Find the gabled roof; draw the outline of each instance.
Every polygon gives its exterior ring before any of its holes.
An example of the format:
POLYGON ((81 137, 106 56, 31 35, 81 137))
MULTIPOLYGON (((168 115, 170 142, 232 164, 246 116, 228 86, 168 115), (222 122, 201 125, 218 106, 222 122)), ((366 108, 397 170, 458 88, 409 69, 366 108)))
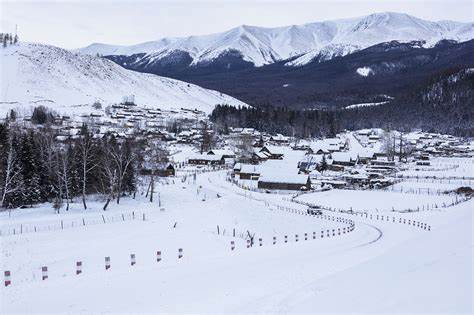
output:
POLYGON ((309 176, 307 175, 295 174, 286 174, 276 173, 271 172, 273 173, 266 173, 262 176, 260 177, 259 182, 279 183, 296 184, 306 185, 309 178, 309 176))
POLYGON ((213 155, 201 154, 197 154, 189 157, 189 160, 200 160, 213 161, 217 161, 222 159, 222 155, 213 155))
POLYGON ((260 170, 259 170, 258 166, 250 164, 241 164, 240 174, 241 173, 247 173, 256 174, 260 174, 260 170))
POLYGON ((282 147, 278 146, 265 145, 260 151, 264 151, 265 149, 272 154, 279 155, 284 155, 284 149, 282 147))
POLYGON ((355 153, 351 152, 335 152, 333 153, 332 154, 332 158, 333 162, 353 162, 357 161, 357 156, 355 153))
POLYGON ((214 149, 212 150, 211 150, 207 153, 210 155, 214 154, 215 155, 230 156, 234 156, 235 154, 232 150, 228 149, 214 149))

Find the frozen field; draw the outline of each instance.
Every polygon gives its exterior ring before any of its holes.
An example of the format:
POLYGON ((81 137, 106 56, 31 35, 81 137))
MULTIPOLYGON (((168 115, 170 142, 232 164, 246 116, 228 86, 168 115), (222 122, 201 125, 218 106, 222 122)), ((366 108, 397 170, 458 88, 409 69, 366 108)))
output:
MULTIPOLYGON (((452 195, 409 194, 396 192, 335 190, 301 195, 300 199, 339 208, 350 207, 376 211, 408 220, 417 220, 431 225, 429 231, 414 226, 324 211, 325 215, 334 215, 355 221, 355 231, 327 238, 326 232, 349 227, 346 223, 303 215, 306 207, 290 201, 288 194, 269 194, 245 191, 225 181, 225 170, 197 175, 197 182, 176 180, 158 188, 162 210, 158 205, 158 194, 152 205, 142 196, 111 205, 110 211, 101 212, 102 200, 92 201, 86 214, 79 203, 73 204, 70 212, 55 214, 50 205, 0 215, 1 230, 20 225, 48 226, 66 220, 79 220, 134 213, 139 214, 137 219, 70 227, 64 229, 16 235, 1 235, 1 266, 12 273, 12 285, 1 289, 1 313, 205 313, 433 313, 472 313, 472 233, 473 229, 472 200, 448 208, 414 213, 390 213, 391 208, 399 209, 451 201, 452 195), (255 236, 256 246, 248 249, 243 235, 248 232, 255 236), (75 261, 83 261, 83 274, 75 275, 75 261), (48 266, 49 279, 41 281, 41 266, 48 266), (104 271, 104 259, 108 255, 111 259, 111 270, 104 271), (130 267, 130 254, 136 254, 136 265, 130 267), (156 262, 156 251, 162 251, 162 261, 156 262), (178 260, 178 247, 183 249, 184 257, 178 260), (258 238, 262 238, 263 247, 258 246, 258 238), (231 251, 231 241, 235 241, 235 250, 231 251), (284 243, 284 235, 288 235, 288 243, 284 243), (308 240, 304 241, 304 233, 308 233, 308 240), (272 245, 273 236, 278 241, 272 245)), ((404 188, 416 188, 420 183, 406 181, 404 188)))

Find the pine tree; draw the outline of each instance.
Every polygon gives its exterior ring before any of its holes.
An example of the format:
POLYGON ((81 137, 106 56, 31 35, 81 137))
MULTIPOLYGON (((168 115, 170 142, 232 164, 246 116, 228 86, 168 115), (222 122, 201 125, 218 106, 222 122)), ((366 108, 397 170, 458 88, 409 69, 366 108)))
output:
POLYGON ((30 132, 21 136, 20 147, 20 153, 19 155, 21 163, 23 182, 24 180, 24 188, 23 195, 24 199, 21 205, 31 205, 41 201, 41 197, 42 193, 41 185, 40 170, 39 164, 40 160, 38 155, 35 151, 33 135, 34 133, 30 132))

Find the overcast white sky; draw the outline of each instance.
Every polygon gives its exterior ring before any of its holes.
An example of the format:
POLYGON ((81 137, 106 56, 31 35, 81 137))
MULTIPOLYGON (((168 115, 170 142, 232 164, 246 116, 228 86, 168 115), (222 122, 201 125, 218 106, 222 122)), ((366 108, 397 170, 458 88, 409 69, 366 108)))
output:
POLYGON ((168 37, 197 35, 220 32, 242 24, 272 27, 334 19, 360 16, 376 12, 390 11, 406 13, 429 20, 454 20, 468 22, 473 22, 473 0, 426 0, 396 1, 392 0, 366 1, 355 0, 295 1, 232 0, 198 1, 187 0, 163 1, 140 0, 136 1, 111 0, 41 1, 12 1, 0 0, 0 27, 2 31, 14 32, 16 23, 21 40, 47 43, 67 48, 79 48, 95 42, 115 44, 133 44, 168 37))

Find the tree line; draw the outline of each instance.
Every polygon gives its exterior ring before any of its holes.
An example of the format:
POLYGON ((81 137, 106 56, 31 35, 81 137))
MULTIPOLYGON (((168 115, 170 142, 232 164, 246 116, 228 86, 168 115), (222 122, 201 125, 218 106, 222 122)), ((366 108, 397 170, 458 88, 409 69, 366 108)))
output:
POLYGON ((147 139, 137 136, 120 138, 111 133, 96 138, 85 123, 76 137, 58 141, 55 130, 48 125, 42 125, 38 128, 26 128, 10 118, 0 125, 0 206, 6 208, 25 207, 44 202, 52 202, 55 209, 59 211, 64 206, 67 211, 73 198, 79 198, 84 209, 88 208, 88 195, 99 194, 104 202, 103 210, 107 209, 112 200, 118 204, 123 196, 136 196, 139 173, 146 169, 151 169, 151 175, 168 161, 168 152, 165 145, 156 139, 147 139))
POLYGON ((16 44, 19 40, 19 38, 17 34, 13 35, 10 33, 0 33, 0 42, 4 48, 10 45, 16 44))
POLYGON ((227 105, 218 105, 211 114, 210 118, 218 132, 227 133, 230 127, 237 127, 254 128, 261 131, 272 133, 281 133, 285 135, 302 138, 315 137, 334 137, 341 129, 339 118, 336 111, 316 110, 297 110, 280 107, 273 107, 267 106, 263 107, 235 107, 227 105))
POLYGON ((472 109, 474 102, 474 71, 467 69, 452 68, 432 77, 420 87, 416 87, 412 90, 385 104, 377 106, 362 107, 354 109, 316 110, 297 110, 279 107, 264 106, 239 108, 223 105, 217 106, 211 115, 211 119, 216 125, 220 131, 225 133, 229 127, 251 127, 264 132, 277 133, 304 138, 309 137, 330 137, 345 129, 352 130, 367 128, 373 128, 394 129, 402 131, 410 131, 414 129, 420 129, 427 132, 437 132, 469 137, 474 136, 474 113, 472 109))

